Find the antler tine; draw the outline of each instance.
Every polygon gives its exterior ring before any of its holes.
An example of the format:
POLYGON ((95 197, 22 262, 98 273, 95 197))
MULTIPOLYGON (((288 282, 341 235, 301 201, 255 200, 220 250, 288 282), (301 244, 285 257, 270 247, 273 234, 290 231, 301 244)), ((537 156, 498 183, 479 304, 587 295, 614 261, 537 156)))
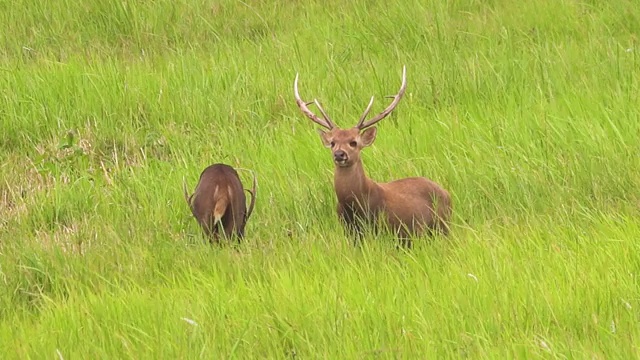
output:
POLYGON ((254 172, 254 171, 248 169, 242 168, 234 168, 237 170, 245 171, 250 173, 252 175, 253 179, 253 183, 252 188, 251 190, 247 189, 243 189, 251 195, 250 203, 249 204, 246 215, 245 214, 245 219, 248 220, 254 210, 256 198, 257 184, 257 178, 254 172))
POLYGON ((356 128, 360 128, 362 125, 371 109, 374 102, 374 96, 372 96, 369 103, 367 107, 360 118, 358 124, 357 122, 356 128))
POLYGON ((256 198, 257 182, 257 178, 254 172, 252 171, 251 171, 253 178, 253 184, 251 192, 250 190, 251 198, 249 206, 246 217, 247 221, 248 220, 252 213, 254 209, 256 198))
POLYGON ((323 116, 323 117, 326 122, 331 128, 335 127, 334 123, 333 122, 325 111, 322 107, 320 103, 317 99, 313 99, 315 104, 318 108, 323 116))
POLYGON ((191 200, 193 196, 194 195, 189 195, 187 188, 186 181, 183 175, 183 193, 185 200, 190 207, 191 205, 191 200))
MULTIPOLYGON (((294 82, 294 94, 296 102, 298 106, 304 115, 317 124, 330 130, 333 128, 333 125, 326 115, 323 109, 319 106, 320 109, 326 119, 325 120, 321 119, 311 111, 308 107, 306 102, 301 99, 299 94, 298 87, 298 75, 297 73, 294 82)), ((319 104, 316 100, 317 106, 319 104)))
POLYGON ((356 127, 361 130, 371 126, 383 119, 391 113, 396 107, 403 96, 406 90, 406 66, 403 66, 402 83, 400 89, 397 94, 393 96, 388 96, 394 99, 389 106, 385 109, 379 114, 367 122, 363 122, 365 118, 369 111, 373 101, 373 98, 365 112, 361 118, 360 121, 356 127))

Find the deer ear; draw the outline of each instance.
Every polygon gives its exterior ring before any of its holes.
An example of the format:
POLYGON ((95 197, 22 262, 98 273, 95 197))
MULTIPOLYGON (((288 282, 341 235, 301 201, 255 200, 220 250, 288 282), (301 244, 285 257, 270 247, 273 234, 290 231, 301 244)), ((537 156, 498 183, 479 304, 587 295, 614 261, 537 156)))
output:
POLYGON ((332 146, 330 144, 331 140, 329 136, 329 133, 321 129, 317 129, 317 131, 321 138, 323 145, 328 148, 332 146))
POLYGON ((377 129, 376 127, 371 127, 366 129, 361 132, 360 137, 362 142, 362 146, 364 147, 369 146, 373 143, 376 137, 377 129))

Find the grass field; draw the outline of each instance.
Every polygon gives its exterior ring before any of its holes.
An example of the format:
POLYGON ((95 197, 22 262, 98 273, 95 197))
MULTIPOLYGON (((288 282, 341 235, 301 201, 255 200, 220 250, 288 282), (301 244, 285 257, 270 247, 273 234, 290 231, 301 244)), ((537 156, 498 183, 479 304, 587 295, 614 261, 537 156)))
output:
POLYGON ((0 1, 0 352, 5 359, 347 358, 543 358, 628 359, 640 357, 640 52, 640 8, 635 0, 435 1, 265 1, 261 0, 51 1, 0 1), (449 238, 418 239, 411 251, 398 250, 390 236, 369 237, 360 249, 349 244, 336 217, 331 155, 294 104, 292 86, 297 71, 303 98, 318 98, 341 127, 353 126, 372 95, 376 95, 375 113, 388 104, 383 96, 397 92, 403 64, 407 66, 408 91, 393 115, 379 124, 377 143, 363 151, 365 170, 377 182, 418 175, 432 178, 452 193, 455 225, 449 238), (216 161, 255 170, 259 177, 258 200, 243 243, 237 247, 207 245, 181 194, 183 177, 192 189, 202 169, 216 161))

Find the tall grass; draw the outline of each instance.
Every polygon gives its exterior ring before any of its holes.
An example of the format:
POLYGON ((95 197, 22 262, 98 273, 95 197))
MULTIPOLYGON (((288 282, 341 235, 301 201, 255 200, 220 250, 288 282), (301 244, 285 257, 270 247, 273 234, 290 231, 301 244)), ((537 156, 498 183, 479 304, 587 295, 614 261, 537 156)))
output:
POLYGON ((638 357, 640 194, 640 47, 640 10, 633 1, 397 1, 175 1, 40 1, 0 2, 0 350, 6 358, 194 358, 198 357, 409 358, 629 358, 638 357), (403 64, 408 68, 408 92, 392 116, 380 123, 377 143, 363 151, 365 170, 375 181, 418 175, 430 177, 448 189, 454 198, 454 231, 448 239, 421 239, 410 253, 397 249, 389 236, 369 237, 362 248, 351 247, 336 218, 330 155, 321 145, 313 125, 300 114, 292 98, 292 79, 299 72, 302 97, 320 99, 341 127, 353 126, 372 94, 377 98, 373 112, 386 106, 383 96, 397 91, 403 64), (183 179, 192 187, 204 166, 217 162, 254 169, 259 177, 258 202, 243 245, 212 247, 206 244, 180 193, 183 179))

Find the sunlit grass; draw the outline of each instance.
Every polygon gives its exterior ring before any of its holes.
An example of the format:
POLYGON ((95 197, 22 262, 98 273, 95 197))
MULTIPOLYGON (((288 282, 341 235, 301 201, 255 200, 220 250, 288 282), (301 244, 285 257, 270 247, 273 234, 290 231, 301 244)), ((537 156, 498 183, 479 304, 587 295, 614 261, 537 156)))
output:
POLYGON ((198 357, 409 358, 637 358, 640 209, 639 9, 633 1, 593 3, 534 1, 529 3, 458 1, 268 3, 263 1, 35 2, 23 0, 0 6, 0 299, 0 350, 5 358, 194 358, 198 357), (341 127, 353 126, 372 95, 377 96, 373 112, 386 107, 384 96, 397 91, 403 64, 408 68, 408 92, 392 116, 380 123, 376 143, 363 151, 365 170, 378 182, 419 175, 432 178, 451 192, 454 202, 454 226, 450 238, 419 239, 411 252, 400 251, 389 236, 369 237, 362 248, 352 247, 336 219, 330 153, 323 148, 312 123, 300 114, 292 98, 293 77, 298 73, 304 98, 318 98, 341 127), (208 247, 181 194, 182 178, 193 186, 203 168, 217 161, 255 170, 259 177, 258 200, 244 243, 237 247, 208 247))

